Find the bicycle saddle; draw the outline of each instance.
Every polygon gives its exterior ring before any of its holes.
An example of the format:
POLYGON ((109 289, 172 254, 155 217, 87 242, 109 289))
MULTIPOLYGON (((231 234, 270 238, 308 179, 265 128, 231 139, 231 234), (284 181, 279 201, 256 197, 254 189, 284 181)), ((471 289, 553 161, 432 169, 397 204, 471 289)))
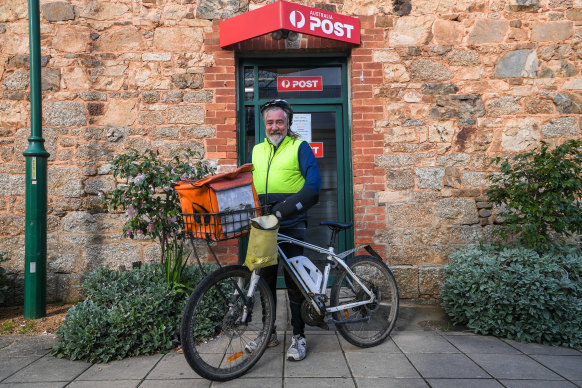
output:
POLYGON ((345 230, 350 228, 354 225, 351 223, 346 223, 334 222, 322 221, 319 225, 324 225, 329 227, 331 229, 337 231, 341 230, 345 230))

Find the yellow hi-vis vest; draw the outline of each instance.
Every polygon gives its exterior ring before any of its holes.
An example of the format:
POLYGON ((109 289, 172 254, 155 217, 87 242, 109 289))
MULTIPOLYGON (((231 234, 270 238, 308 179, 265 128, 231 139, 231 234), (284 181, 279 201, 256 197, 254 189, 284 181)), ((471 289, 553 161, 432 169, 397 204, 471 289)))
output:
POLYGON ((252 162, 254 166, 253 177, 253 181, 257 194, 276 193, 282 193, 293 194, 298 192, 304 187, 305 179, 301 173, 298 158, 298 150, 300 145, 303 141, 286 136, 277 149, 266 138, 265 141, 254 146, 252 153, 252 162))

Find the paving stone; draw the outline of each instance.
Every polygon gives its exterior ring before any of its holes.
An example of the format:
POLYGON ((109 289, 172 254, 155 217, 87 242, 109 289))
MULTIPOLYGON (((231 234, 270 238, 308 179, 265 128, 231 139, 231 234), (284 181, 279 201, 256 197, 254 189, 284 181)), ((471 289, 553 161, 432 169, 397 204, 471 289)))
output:
POLYGON ((572 388, 577 386, 567 381, 554 381, 542 380, 538 381, 528 380, 500 380, 503 385, 508 388, 572 388))
POLYGON ((124 380, 143 379, 151 371, 161 358, 162 354, 155 354, 157 355, 134 357, 112 362, 105 364, 95 364, 82 374, 75 380, 84 381, 90 380, 93 381, 124 380))
POLYGON ((444 335, 448 340, 461 351, 465 353, 476 354, 484 354, 488 353, 503 354, 520 354, 519 351, 508 345, 498 338, 489 336, 452 336, 444 335))
MULTIPOLYGON (((306 332, 307 347, 308 351, 316 352, 320 353, 331 352, 340 352, 341 350, 340 344, 337 335, 320 335, 314 334, 310 335, 306 332)), ((292 333, 289 333, 286 338, 285 346, 290 346, 291 342, 292 333)))
POLYGON ((61 388, 67 386, 68 382, 64 381, 62 382, 49 382, 27 383, 0 383, 0 388, 33 388, 37 387, 42 388, 61 388))
MULTIPOLYGON (((199 379, 186 379, 166 380, 162 383, 164 388, 209 388, 212 382, 207 380, 198 378, 199 379)), ((140 386, 140 388, 160 388, 160 381, 156 380, 145 380, 140 386)), ((214 386, 222 386, 223 384, 214 383, 214 386)), ((240 380, 233 380, 236 382, 240 382, 240 380)), ((228 386, 228 383, 223 385, 228 386)))
POLYGON ((47 355, 36 361, 9 377, 5 382, 12 383, 56 382, 71 381, 89 368, 91 364, 81 361, 72 361, 63 359, 59 359, 49 355, 47 355))
POLYGON ((186 379, 201 378, 191 368, 183 355, 173 351, 163 356, 147 376, 146 379, 150 380, 155 380, 186 379))
POLYGON ((56 336, 13 336, 10 345, 3 347, 0 351, 0 360, 11 357, 28 357, 35 356, 40 357, 49 353, 51 348, 56 342, 56 336))
POLYGON ((8 377, 14 373, 25 367, 39 358, 37 357, 14 357, 10 358, 0 359, 0 381, 8 377))
POLYGON ((432 388, 460 388, 464 387, 479 388, 489 388, 504 387, 500 383, 495 380, 491 379, 429 379, 428 382, 432 388))
POLYGON ((350 372, 344 356, 341 352, 333 353, 318 353, 310 352, 308 347, 307 355, 305 359, 299 362, 286 361, 284 367, 284 375, 287 377, 309 377, 316 376, 324 378, 327 377, 350 377, 350 372))
POLYGON ((371 378, 356 378, 356 382, 359 387, 374 388, 424 388, 430 386, 422 379, 413 379, 405 378, 399 379, 371 378))
MULTIPOLYGON (((103 381, 73 381, 66 387, 77 388, 102 388, 104 385, 103 381)), ((140 384, 141 380, 116 380, 112 382, 107 383, 113 385, 117 388, 132 388, 136 387, 140 384)))
POLYGON ((259 360, 248 373, 239 379, 275 377, 282 378, 283 376, 283 369, 284 363, 283 358, 284 356, 281 351, 274 350, 278 347, 278 350, 284 349, 284 345, 280 344, 275 348, 268 348, 259 360))
POLYGON ((570 380, 582 380, 582 356, 552 356, 545 355, 541 356, 531 356, 536 360, 555 372, 570 380))
MULTIPOLYGON (((285 378, 284 385, 285 388, 318 387, 316 388, 347 388, 356 387, 352 378, 318 378, 285 378)), ((383 387, 387 387, 384 384, 383 387)))
POLYGON ((401 354, 379 353, 371 354, 365 351, 360 352, 351 352, 345 354, 354 377, 379 377, 402 378, 419 378, 421 377, 405 356, 401 354))
POLYGON ((393 334, 393 340, 400 349, 405 353, 459 353, 459 351, 445 339, 437 334, 427 333, 422 332, 418 333, 412 332, 399 332, 393 334))
POLYGON ((338 336, 340 344, 342 349, 345 353, 354 352, 361 352, 365 351, 368 353, 393 353, 400 354, 402 353, 391 338, 387 338, 384 342, 376 346, 368 348, 362 348, 354 345, 350 343, 342 337, 338 336))
POLYGON ((575 349, 563 347, 554 346, 546 345, 535 343, 525 343, 507 339, 504 339, 504 342, 518 349, 522 352, 529 355, 551 355, 555 356, 562 355, 575 355, 582 356, 582 352, 575 349))
POLYGON ((465 355, 461 354, 440 354, 434 353, 432 354, 410 354, 408 357, 418 372, 425 378, 456 378, 461 379, 488 378, 492 377, 465 355))
POLYGON ((551 380, 564 380, 560 376, 536 362, 527 356, 523 355, 509 354, 470 354, 472 359, 494 377, 500 379, 518 379, 551 380))

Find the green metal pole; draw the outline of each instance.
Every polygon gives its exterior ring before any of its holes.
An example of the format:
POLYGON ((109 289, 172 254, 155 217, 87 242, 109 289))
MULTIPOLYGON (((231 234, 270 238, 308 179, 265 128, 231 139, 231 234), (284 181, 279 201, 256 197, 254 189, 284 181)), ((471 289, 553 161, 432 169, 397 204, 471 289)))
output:
POLYGON ((42 135, 42 105, 41 80, 40 25, 39 0, 28 0, 29 22, 30 68, 31 134, 28 149, 23 153, 26 160, 26 191, 25 246, 25 277, 24 318, 33 319, 46 316, 46 270, 47 248, 47 164, 49 153, 45 150, 42 135))

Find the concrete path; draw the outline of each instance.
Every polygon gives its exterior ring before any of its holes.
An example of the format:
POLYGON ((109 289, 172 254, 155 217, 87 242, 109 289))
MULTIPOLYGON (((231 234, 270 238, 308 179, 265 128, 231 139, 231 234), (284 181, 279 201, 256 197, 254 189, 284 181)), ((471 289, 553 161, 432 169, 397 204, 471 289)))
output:
MULTIPOLYGON (((469 387, 473 388, 506 387, 582 387, 582 352, 572 349, 521 343, 488 336, 477 335, 451 327, 443 313, 438 308, 422 306, 402 306, 397 326, 390 339, 381 345, 373 348, 363 349, 352 346, 334 331, 315 330, 307 332, 308 356, 303 362, 290 362, 285 359, 285 353, 290 341, 291 332, 279 330, 279 338, 285 340, 278 346, 268 350, 255 367, 246 375, 236 380, 224 383, 211 382, 200 378, 190 369, 183 356, 175 351, 165 354, 131 358, 106 364, 92 364, 80 361, 73 362, 52 357, 48 352, 55 340, 54 336, 0 336, 0 388, 15 387, 221 387, 331 387, 335 388, 352 387, 469 387)), ((278 311, 278 326, 287 321, 287 311, 278 311)))

